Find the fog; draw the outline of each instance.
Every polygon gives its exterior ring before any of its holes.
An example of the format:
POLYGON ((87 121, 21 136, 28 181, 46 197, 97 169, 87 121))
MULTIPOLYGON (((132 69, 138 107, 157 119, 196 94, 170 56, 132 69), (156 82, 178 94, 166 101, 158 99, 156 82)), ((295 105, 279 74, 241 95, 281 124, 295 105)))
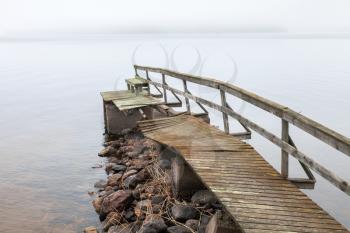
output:
POLYGON ((194 1, 179 0, 175 1, 163 1, 159 0, 137 1, 133 0, 127 1, 106 0, 102 1, 94 0, 30 0, 0 0, 0 37, 20 36, 39 33, 62 33, 66 34, 83 33, 151 33, 192 32, 196 33, 205 32, 224 32, 235 33, 258 32, 298 34, 328 33, 337 34, 350 33, 350 1, 342 0, 335 1, 327 0, 311 0, 307 1, 297 0, 267 0, 263 1, 259 0, 213 1, 206 0, 194 1))

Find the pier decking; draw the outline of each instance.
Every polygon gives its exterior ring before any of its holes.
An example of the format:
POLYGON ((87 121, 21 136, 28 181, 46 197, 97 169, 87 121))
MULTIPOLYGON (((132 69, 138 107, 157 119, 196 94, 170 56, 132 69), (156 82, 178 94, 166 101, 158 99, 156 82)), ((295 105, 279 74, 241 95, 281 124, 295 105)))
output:
MULTIPOLYGON (((286 107, 230 84, 213 79, 200 77, 159 68, 139 66, 134 65, 136 77, 127 81, 128 91, 101 92, 104 102, 105 122, 106 120, 106 103, 113 104, 116 112, 135 110, 140 110, 141 115, 123 115, 119 117, 120 121, 126 122, 128 118, 135 122, 131 126, 137 125, 145 136, 168 146, 175 148, 198 175, 205 185, 212 190, 243 231, 248 233, 317 232, 350 232, 303 193, 300 189, 312 189, 316 181, 312 171, 317 173, 346 194, 350 196, 350 186, 348 181, 342 178, 305 154, 295 145, 289 132, 289 127, 293 125, 344 154, 350 157, 350 139, 286 107), (232 109, 226 99, 226 94, 240 99, 281 119, 281 135, 276 135, 232 109), (266 138, 281 149, 281 172, 277 171, 251 146, 241 139, 249 139, 253 131, 266 138), (203 115, 209 115, 205 106, 221 112, 223 117, 224 131, 212 126, 201 119, 195 117, 191 109, 190 101, 198 105, 204 111, 203 115), (188 82, 218 90, 221 97, 221 105, 194 95, 189 91, 188 82), (289 176, 289 156, 296 158, 305 172, 308 178, 293 178, 289 176), (235 118, 243 127, 245 132, 231 133, 228 118, 235 118), (167 85, 166 79, 171 77, 181 80, 183 84, 183 91, 167 85), (182 102, 179 96, 183 97, 185 101, 186 111, 174 114, 167 111, 174 106, 181 106, 182 102), (161 105, 164 110, 162 118, 153 118, 152 108, 159 110, 161 105), (151 80, 150 73, 161 75, 162 84, 151 80), (168 100, 170 92, 179 102, 171 104, 168 100), (158 91, 158 95, 151 95, 151 85, 158 91), (140 76, 140 71, 145 72, 145 79, 140 76)), ((110 121, 116 121, 112 116, 110 121)))
POLYGON ((248 144, 227 134, 195 117, 186 115, 174 117, 143 121, 139 122, 139 126, 146 136, 161 143, 171 146, 179 151, 206 185, 211 189, 246 233, 264 232, 348 232, 343 226, 336 221, 298 189, 296 185, 285 179, 248 144))

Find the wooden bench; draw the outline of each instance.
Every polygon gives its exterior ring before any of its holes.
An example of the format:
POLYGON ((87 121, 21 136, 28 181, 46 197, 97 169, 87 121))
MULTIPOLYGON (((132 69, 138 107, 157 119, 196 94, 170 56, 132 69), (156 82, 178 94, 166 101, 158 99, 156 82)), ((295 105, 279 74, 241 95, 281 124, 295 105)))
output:
POLYGON ((139 77, 137 77, 128 79, 125 80, 127 85, 128 90, 131 90, 132 93, 136 93, 136 95, 140 95, 138 94, 144 91, 142 90, 146 90, 148 94, 149 93, 150 93, 149 85, 147 81, 147 80, 144 79, 139 77))

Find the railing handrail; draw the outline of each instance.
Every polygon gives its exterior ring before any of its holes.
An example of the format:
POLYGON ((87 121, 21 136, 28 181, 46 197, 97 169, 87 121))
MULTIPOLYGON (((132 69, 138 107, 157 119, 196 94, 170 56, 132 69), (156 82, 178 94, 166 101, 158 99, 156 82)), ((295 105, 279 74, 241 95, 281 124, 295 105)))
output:
POLYGON ((211 78, 192 75, 161 68, 134 65, 135 71, 140 70, 163 74, 175 78, 192 82, 198 84, 224 91, 251 104, 260 108, 282 119, 287 121, 318 139, 349 156, 350 156, 350 139, 331 129, 287 107, 243 89, 232 84, 211 78))

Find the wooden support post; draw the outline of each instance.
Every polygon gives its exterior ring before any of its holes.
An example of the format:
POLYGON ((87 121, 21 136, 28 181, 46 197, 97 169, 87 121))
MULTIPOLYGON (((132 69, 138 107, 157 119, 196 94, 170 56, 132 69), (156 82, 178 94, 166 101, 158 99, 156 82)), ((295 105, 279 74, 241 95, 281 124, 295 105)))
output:
MULTIPOLYGON (((187 113, 191 114, 189 113, 191 113, 189 100, 186 96, 185 99, 187 109, 187 113)), ((188 93, 188 90, 186 80, 183 80, 184 92, 187 93, 188 93)))
POLYGON ((137 95, 141 94, 139 93, 142 92, 142 87, 138 86, 135 86, 136 95, 137 95))
MULTIPOLYGON (((167 104, 167 96, 166 89, 167 88, 163 87, 163 91, 164 99, 165 104, 167 104)), ((162 74, 162 81, 163 85, 166 85, 165 76, 165 74, 162 74)))
POLYGON ((104 120, 104 126, 105 134, 109 133, 107 131, 107 120, 106 107, 106 103, 107 102, 103 101, 103 106, 104 120))
POLYGON ((135 76, 139 76, 137 70, 137 69, 134 65, 135 75, 135 76))
MULTIPOLYGON (((228 115, 224 112, 222 112, 223 116, 224 130, 226 134, 229 134, 229 128, 228 115)), ((221 102, 223 107, 227 107, 226 98, 225 92, 222 90, 220 90, 221 98, 221 102)))
MULTIPOLYGON (((288 178, 289 168, 289 157, 288 152, 287 152, 283 149, 281 149, 281 174, 283 178, 288 178)), ((289 125, 287 121, 282 119, 282 141, 283 141, 289 144, 289 125)))

